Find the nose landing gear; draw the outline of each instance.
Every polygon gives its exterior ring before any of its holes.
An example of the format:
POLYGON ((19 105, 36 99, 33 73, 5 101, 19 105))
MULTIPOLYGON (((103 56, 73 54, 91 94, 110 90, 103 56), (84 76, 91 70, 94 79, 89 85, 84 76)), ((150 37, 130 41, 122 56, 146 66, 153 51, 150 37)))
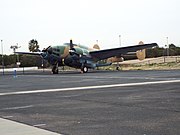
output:
POLYGON ((58 63, 54 65, 53 64, 52 73, 54 74, 58 74, 59 70, 58 72, 58 63))

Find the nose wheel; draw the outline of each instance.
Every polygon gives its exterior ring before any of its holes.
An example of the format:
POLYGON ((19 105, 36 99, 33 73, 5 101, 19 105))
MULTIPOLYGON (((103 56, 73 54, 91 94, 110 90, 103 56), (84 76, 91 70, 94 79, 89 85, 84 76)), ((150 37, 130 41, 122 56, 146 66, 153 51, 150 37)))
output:
POLYGON ((52 71, 53 74, 58 74, 58 62, 57 64, 53 66, 52 71))

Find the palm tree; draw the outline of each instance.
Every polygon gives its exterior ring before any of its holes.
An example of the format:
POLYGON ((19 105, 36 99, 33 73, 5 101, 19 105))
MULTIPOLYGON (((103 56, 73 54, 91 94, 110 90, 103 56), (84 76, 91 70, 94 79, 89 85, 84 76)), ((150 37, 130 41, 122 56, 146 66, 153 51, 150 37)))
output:
POLYGON ((38 41, 34 39, 33 39, 29 41, 29 51, 32 52, 36 52, 40 51, 39 48, 38 41))

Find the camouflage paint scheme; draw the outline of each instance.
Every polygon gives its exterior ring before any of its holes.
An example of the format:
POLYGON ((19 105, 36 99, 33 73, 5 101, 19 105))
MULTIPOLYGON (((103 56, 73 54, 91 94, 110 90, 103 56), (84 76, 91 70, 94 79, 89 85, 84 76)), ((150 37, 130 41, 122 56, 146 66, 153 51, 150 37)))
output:
POLYGON ((58 72, 58 66, 69 66, 75 68, 80 68, 83 73, 87 72, 89 68, 95 68, 97 67, 111 65, 112 62, 119 62, 123 61, 123 57, 122 56, 132 52, 136 53, 137 57, 142 60, 145 56, 145 50, 143 49, 150 48, 157 46, 157 44, 156 43, 146 44, 137 45, 133 46, 116 48, 101 50, 99 50, 99 47, 96 43, 93 48, 89 48, 83 45, 79 45, 71 43, 73 42, 70 39, 70 43, 66 43, 62 45, 51 46, 41 51, 43 52, 32 53, 18 52, 16 53, 24 54, 39 55, 44 59, 48 61, 52 66, 53 64, 52 72, 55 74, 59 73, 58 72), (103 60, 107 58, 107 63, 103 64, 99 64, 98 61, 103 60), (142 50, 143 51, 138 51, 138 50, 142 50))
POLYGON ((68 66, 76 68, 81 68, 82 64, 80 63, 87 63, 85 64, 89 67, 87 68, 95 68, 96 66, 96 62, 93 62, 90 56, 90 51, 95 51, 98 49, 90 48, 89 48, 83 45, 78 45, 74 44, 74 48, 76 52, 76 54, 70 54, 70 47, 69 43, 64 43, 66 44, 53 46, 51 47, 52 51, 52 54, 46 54, 50 56, 47 56, 43 58, 47 60, 48 60, 49 63, 53 65, 57 64, 58 61, 58 66, 68 66))

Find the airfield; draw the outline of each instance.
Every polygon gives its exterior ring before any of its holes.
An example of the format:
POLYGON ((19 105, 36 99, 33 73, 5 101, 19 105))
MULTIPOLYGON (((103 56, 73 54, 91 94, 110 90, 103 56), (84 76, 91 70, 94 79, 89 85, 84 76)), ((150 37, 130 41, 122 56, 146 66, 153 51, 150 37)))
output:
POLYGON ((24 73, 26 74, 17 73, 17 77, 10 73, 4 75, 0 74, 0 134, 5 135, 38 134, 45 135, 56 135, 60 134, 65 135, 103 135, 156 135, 179 135, 180 131, 180 70, 149 70, 145 71, 141 70, 137 71, 95 71, 97 70, 84 74, 77 71, 61 72, 57 75, 53 75, 48 71, 29 71, 24 73))

